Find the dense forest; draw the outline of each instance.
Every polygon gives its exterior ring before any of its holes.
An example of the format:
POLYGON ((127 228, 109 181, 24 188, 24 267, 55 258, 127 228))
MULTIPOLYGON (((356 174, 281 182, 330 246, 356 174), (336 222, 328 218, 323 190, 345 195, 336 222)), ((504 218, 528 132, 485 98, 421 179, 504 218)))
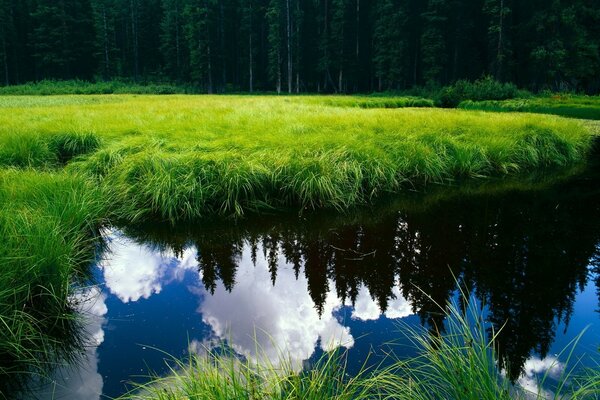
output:
POLYGON ((0 0, 0 41, 1 85, 9 85, 45 79, 71 79, 94 80, 125 79, 140 82, 156 81, 192 84, 206 92, 245 91, 310 92, 364 92, 405 89, 417 86, 440 86, 462 79, 474 80, 486 75, 533 90, 545 89, 596 92, 600 91, 600 0, 201 0, 0 0))

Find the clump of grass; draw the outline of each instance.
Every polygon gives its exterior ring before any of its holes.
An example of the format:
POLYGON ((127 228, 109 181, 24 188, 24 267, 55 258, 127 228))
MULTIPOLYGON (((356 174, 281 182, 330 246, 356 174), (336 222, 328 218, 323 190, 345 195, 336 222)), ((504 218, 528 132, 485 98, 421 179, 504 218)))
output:
POLYGON ((406 361, 400 360, 387 371, 389 375, 387 383, 391 391, 398 394, 397 399, 441 399, 454 400, 512 399, 520 397, 519 392, 503 374, 497 362, 495 339, 498 332, 494 332, 488 337, 488 329, 481 311, 474 301, 464 307, 452 303, 440 312, 446 312, 447 318, 445 327, 434 327, 433 331, 405 326, 401 328, 413 345, 420 350, 420 356, 406 361))
POLYGON ((0 253, 0 376, 28 373, 43 374, 48 367, 60 360, 72 358, 77 347, 78 324, 68 300, 75 282, 85 280, 88 275, 87 266, 94 256, 94 240, 98 226, 106 214, 106 206, 98 189, 81 177, 62 173, 43 173, 32 171, 5 170, 0 173, 0 253))
POLYGON ((78 156, 93 152, 101 146, 101 139, 93 133, 72 131, 73 132, 59 132, 43 134, 32 132, 21 134, 10 133, 0 136, 0 167, 5 166, 25 168, 25 167, 50 168, 63 165, 78 156))
POLYGON ((119 399, 124 400, 176 400, 184 398, 202 400, 243 399, 286 400, 298 399, 309 400, 333 399, 338 400, 356 400, 382 398, 377 383, 377 378, 363 369, 356 375, 351 377, 347 374, 345 353, 334 351, 324 355, 309 369, 298 373, 283 356, 277 365, 263 360, 256 362, 250 361, 236 354, 232 350, 222 349, 205 349, 204 354, 191 354, 186 361, 173 360, 169 367, 169 375, 165 377, 154 376, 150 383, 139 385, 133 390, 119 399))
POLYGON ((595 120, 600 120, 600 96, 557 95, 554 96, 507 100, 503 101, 464 101, 458 107, 469 110, 478 110, 500 112, 523 112, 547 114, 553 114, 571 118, 595 120))

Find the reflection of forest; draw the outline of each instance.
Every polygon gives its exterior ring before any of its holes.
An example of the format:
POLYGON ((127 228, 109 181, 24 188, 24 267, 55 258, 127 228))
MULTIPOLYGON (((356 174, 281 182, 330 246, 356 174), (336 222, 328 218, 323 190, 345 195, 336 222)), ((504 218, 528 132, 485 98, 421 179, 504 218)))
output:
MULTIPOLYGON (((244 244, 248 243, 255 253, 260 247, 268 260, 273 284, 277 278, 278 258, 282 256, 293 265, 297 274, 305 273, 309 286, 308 290, 318 311, 322 310, 331 281, 339 297, 354 302, 361 285, 365 285, 383 313, 392 297, 392 288, 399 282, 401 292, 424 323, 432 328, 443 326, 443 316, 436 304, 445 304, 457 287, 456 279, 469 288, 489 307, 489 317, 496 330, 504 325, 499 341, 500 355, 515 379, 532 350, 545 356, 553 340, 558 322, 569 322, 576 293, 585 285, 591 269, 600 272, 599 254, 600 228, 597 223, 600 212, 600 186, 594 178, 572 180, 544 191, 526 192, 517 191, 491 195, 482 194, 437 203, 426 210, 386 212, 375 217, 349 217, 342 223, 316 217, 301 222, 282 219, 265 219, 213 229, 197 229, 163 236, 146 230, 137 237, 180 251, 191 243, 198 248, 198 261, 206 289, 214 291, 218 280, 230 291, 235 284, 236 272, 244 244)), ((600 279, 597 283, 600 295, 600 279)))

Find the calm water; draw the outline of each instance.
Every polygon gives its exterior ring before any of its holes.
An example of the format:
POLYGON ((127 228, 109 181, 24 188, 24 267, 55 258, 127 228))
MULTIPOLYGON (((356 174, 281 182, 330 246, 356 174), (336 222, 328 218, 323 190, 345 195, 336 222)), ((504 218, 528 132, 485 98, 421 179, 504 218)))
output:
MULTIPOLYGON (((58 371, 54 398, 95 399, 123 394, 127 381, 143 381, 151 371, 165 373, 165 352, 176 357, 226 341, 240 354, 256 359, 256 341, 266 357, 276 360, 279 350, 286 349, 297 366, 336 346, 348 347, 350 363, 355 369, 372 349, 379 353, 401 336, 399 320, 408 325, 444 326, 438 306, 457 296, 457 281, 471 289, 475 297, 486 306, 487 317, 496 329, 504 325, 500 339, 501 356, 517 381, 533 389, 536 373, 544 373, 571 339, 589 326, 576 351, 598 355, 600 340, 599 296, 600 292, 600 189, 597 166, 583 175, 550 186, 533 182, 534 190, 507 189, 438 190, 424 198, 417 195, 401 203, 386 203, 370 210, 343 215, 317 214, 302 218, 277 216, 187 227, 150 227, 106 230, 107 252, 94 268, 98 285, 79 294, 79 307, 88 317, 87 332, 94 345, 86 349, 80 365, 58 371)), ((407 357, 412 351, 395 348, 407 357)))

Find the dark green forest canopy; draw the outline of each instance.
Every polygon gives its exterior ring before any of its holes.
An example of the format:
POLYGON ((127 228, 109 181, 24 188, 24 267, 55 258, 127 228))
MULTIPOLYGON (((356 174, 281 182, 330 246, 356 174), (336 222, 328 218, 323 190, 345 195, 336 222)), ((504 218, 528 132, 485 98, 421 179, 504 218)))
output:
POLYGON ((0 0, 0 84, 9 85, 45 79, 82 79, 86 80, 129 79, 137 81, 169 81, 196 85, 203 91, 363 92, 407 89, 415 86, 446 85, 460 79, 473 80, 485 75, 529 89, 576 90, 597 93, 600 89, 600 0, 203 0, 0 0))

